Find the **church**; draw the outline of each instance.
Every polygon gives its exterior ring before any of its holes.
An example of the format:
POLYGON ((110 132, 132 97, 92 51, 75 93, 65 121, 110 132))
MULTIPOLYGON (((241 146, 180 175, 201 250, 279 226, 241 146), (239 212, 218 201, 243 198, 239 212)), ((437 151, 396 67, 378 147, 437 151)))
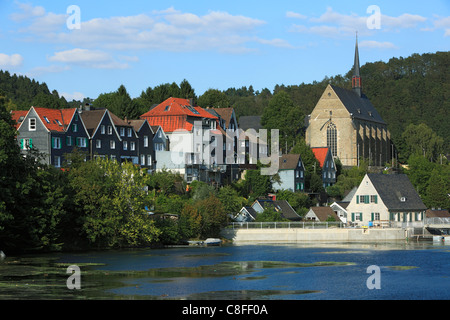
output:
POLYGON ((360 71, 358 44, 356 39, 352 84, 352 90, 342 88, 329 84, 323 93, 312 112, 307 118, 307 125, 305 137, 307 144, 311 147, 329 147, 334 158, 338 158, 344 167, 359 166, 360 159, 365 159, 372 166, 384 166, 387 162, 391 162, 391 152, 392 146, 389 132, 386 123, 363 92, 360 71))

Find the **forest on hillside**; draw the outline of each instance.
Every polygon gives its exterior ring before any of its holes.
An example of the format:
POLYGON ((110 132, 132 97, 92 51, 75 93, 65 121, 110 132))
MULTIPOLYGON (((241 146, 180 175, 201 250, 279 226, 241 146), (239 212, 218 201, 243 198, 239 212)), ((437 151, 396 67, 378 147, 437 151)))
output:
MULTIPOLYGON (((303 133, 304 117, 310 114, 327 85, 332 84, 346 88, 351 88, 352 69, 344 75, 336 75, 306 84, 290 85, 278 84, 271 91, 267 88, 255 91, 252 85, 222 90, 211 88, 198 97, 194 89, 186 79, 179 83, 164 83, 154 87, 143 88, 139 97, 131 98, 123 84, 115 91, 103 93, 94 99, 87 98, 82 101, 67 101, 55 90, 51 91, 45 83, 41 83, 23 76, 12 75, 7 71, 0 71, 0 95, 6 98, 8 110, 27 109, 32 106, 60 108, 69 107, 77 107, 81 104, 90 103, 95 107, 107 108, 120 117, 135 118, 147 111, 153 105, 158 104, 170 97, 192 98, 202 107, 234 107, 237 116, 261 115, 266 128, 279 128, 283 140, 279 143, 293 145, 303 133), (281 98, 279 92, 284 92, 281 98)), ((409 155, 407 141, 407 137, 403 134, 409 125, 426 125, 439 140, 439 153, 448 154, 450 145, 450 115, 450 52, 435 52, 437 53, 414 54, 406 58, 393 58, 386 62, 377 62, 367 63, 361 67, 363 91, 387 123, 394 142, 400 154, 399 159, 405 162, 409 155)))

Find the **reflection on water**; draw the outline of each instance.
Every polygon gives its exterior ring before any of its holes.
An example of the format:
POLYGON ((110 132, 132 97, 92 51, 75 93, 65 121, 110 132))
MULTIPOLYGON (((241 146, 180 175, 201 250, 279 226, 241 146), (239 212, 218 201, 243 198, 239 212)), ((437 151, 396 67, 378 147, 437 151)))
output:
POLYGON ((234 245, 219 247, 182 247, 162 249, 146 249, 14 257, 8 257, 0 263, 0 299, 119 299, 123 298, 146 299, 291 299, 450 299, 450 256, 449 247, 429 242, 396 242, 375 244, 360 243, 341 243, 234 245), (66 285, 68 265, 79 265, 82 273, 81 290, 69 290, 66 285), (369 276, 366 269, 373 264, 380 267, 381 289, 367 289, 366 282, 369 276))

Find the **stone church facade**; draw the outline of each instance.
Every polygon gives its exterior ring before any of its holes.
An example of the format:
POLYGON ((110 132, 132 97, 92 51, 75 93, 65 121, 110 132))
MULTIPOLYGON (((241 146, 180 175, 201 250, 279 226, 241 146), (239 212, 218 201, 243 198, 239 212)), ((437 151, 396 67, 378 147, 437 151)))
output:
POLYGON ((391 151, 393 147, 387 125, 362 90, 360 71, 358 46, 356 42, 355 52, 354 73, 352 80, 352 90, 345 89, 332 85, 328 85, 311 114, 307 117, 306 142, 310 147, 329 147, 334 158, 339 158, 343 166, 358 166, 360 159, 366 159, 370 166, 384 166, 387 162, 391 162, 391 151))

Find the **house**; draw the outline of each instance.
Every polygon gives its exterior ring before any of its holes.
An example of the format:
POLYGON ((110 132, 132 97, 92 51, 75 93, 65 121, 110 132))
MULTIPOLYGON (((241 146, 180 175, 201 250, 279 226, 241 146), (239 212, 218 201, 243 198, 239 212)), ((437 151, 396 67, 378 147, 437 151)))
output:
POLYGON ((251 207, 259 214, 264 212, 265 209, 271 209, 275 211, 280 213, 283 218, 293 221, 297 221, 301 220, 301 218, 290 205, 286 200, 261 199, 260 199, 256 199, 251 207))
POLYGON ((258 213, 250 206, 244 206, 239 212, 235 217, 234 215, 234 220, 238 222, 253 222, 256 218, 258 213))
POLYGON ((310 208, 310 209, 307 213, 304 218, 306 220, 321 222, 332 221, 340 222, 341 221, 337 214, 335 213, 331 207, 325 207, 315 206, 310 208))
POLYGON ((315 147, 311 148, 316 158, 319 162, 319 164, 322 170, 322 177, 323 187, 325 188, 332 185, 336 182, 336 166, 330 148, 326 147, 315 147))
MULTIPOLYGON (((183 99, 171 97, 159 104, 140 116, 141 119, 146 119, 151 126, 160 126, 170 142, 169 156, 156 153, 157 161, 157 168, 172 167, 181 174, 185 176, 185 178, 189 183, 193 180, 199 180, 211 183, 219 183, 222 169, 217 166, 222 164, 223 138, 223 132, 218 124, 218 117, 214 115, 202 108, 194 104, 192 99, 183 99), (169 161, 172 163, 162 163, 163 157, 165 161, 169 161), (190 170, 190 174, 186 171, 190 170)), ((154 150, 159 151, 158 147, 154 150)))
POLYGON ((115 129, 119 134, 121 140, 120 143, 120 162, 130 161, 134 164, 139 164, 140 158, 139 160, 138 147, 139 141, 138 136, 132 125, 127 120, 123 120, 111 112, 109 112, 111 118, 115 127, 115 129))
POLYGON ((416 222, 423 223, 426 208, 413 186, 405 174, 377 174, 372 173, 366 174, 346 210, 350 214, 348 221, 356 225, 363 226, 380 226, 391 225, 401 223, 411 223, 416 222))
POLYGON ((138 137, 137 147, 138 153, 139 163, 141 167, 151 170, 155 169, 155 161, 156 161, 153 142, 153 131, 149 124, 147 120, 137 119, 139 120, 129 120, 128 123, 132 126, 138 137))
POLYGON ((359 58, 358 44, 356 41, 351 90, 342 88, 329 84, 324 91, 312 112, 307 118, 307 126, 305 137, 307 144, 311 147, 329 147, 334 158, 339 158, 343 166, 358 166, 360 159, 368 159, 370 166, 382 166, 391 161, 393 146, 386 122, 382 118, 363 91, 363 86, 361 80, 359 58))
POLYGON ((345 202, 342 201, 338 202, 333 202, 330 206, 330 207, 336 214, 343 223, 347 223, 347 215, 348 217, 347 211, 346 209, 349 203, 350 202, 345 202))
POLYGON ((262 158, 267 158, 269 154, 268 146, 267 135, 263 138, 260 134, 260 130, 265 130, 261 124, 261 116, 241 116, 239 119, 238 144, 237 148, 238 164, 256 164, 262 158))
POLYGON ((19 123, 17 129, 19 133, 17 137, 20 148, 22 153, 26 154, 27 150, 34 149, 43 155, 43 162, 56 167, 61 167, 65 160, 65 154, 71 153, 75 147, 83 151, 87 152, 89 148, 89 136, 85 126, 76 108, 64 109, 56 109, 31 107, 24 117, 23 113, 16 112, 14 117, 18 117, 19 123))
POLYGON ((150 126, 152 130, 153 134, 153 147, 155 151, 169 151, 169 140, 168 136, 164 133, 164 131, 161 126, 157 125, 153 125, 155 126, 150 126))
POLYGON ((341 201, 337 201, 333 202, 330 206, 333 210, 338 216, 343 223, 347 223, 347 219, 348 215, 347 208, 351 200, 355 194, 357 190, 356 186, 349 191, 341 201))
POLYGON ((122 140, 112 118, 111 113, 108 109, 97 109, 95 110, 81 110, 80 113, 90 137, 90 146, 89 155, 91 160, 97 157, 120 161, 121 157, 122 151, 122 140))
POLYGON ((278 174, 281 182, 273 182, 273 190, 284 190, 282 189, 293 191, 304 191, 305 183, 305 170, 303 162, 299 154, 285 154, 280 157, 279 161, 279 165, 278 174))

